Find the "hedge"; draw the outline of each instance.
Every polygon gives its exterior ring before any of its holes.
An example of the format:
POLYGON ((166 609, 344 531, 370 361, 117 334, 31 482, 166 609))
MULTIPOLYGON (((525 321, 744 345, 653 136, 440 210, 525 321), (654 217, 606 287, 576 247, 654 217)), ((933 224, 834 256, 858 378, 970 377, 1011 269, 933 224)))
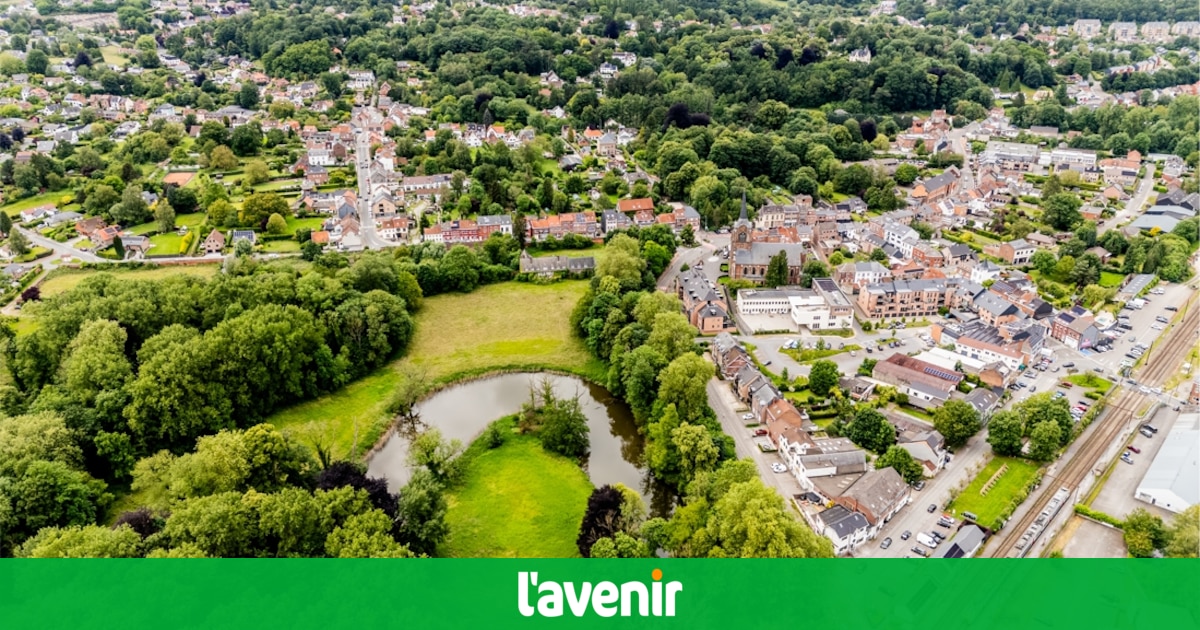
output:
POLYGON ((1075 513, 1113 526, 1119 529, 1123 529, 1124 525, 1123 521, 1118 519, 1098 510, 1094 510, 1083 504, 1075 504, 1074 509, 1075 513))

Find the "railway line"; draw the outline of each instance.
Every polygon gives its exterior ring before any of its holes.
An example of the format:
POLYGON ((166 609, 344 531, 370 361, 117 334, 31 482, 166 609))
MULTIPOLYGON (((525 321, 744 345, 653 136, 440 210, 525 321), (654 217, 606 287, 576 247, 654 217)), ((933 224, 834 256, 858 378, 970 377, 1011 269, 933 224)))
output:
MULTIPOLYGON (((1056 474, 1044 477, 1029 509, 1018 522, 1010 524, 994 537, 987 551, 989 557, 1000 558, 1025 557, 1045 528, 1046 523, 1041 523, 1032 537, 1024 536, 1049 507, 1061 489, 1066 488, 1073 495, 1087 475, 1121 433, 1147 396, 1133 387, 1122 390, 1106 407, 1083 438, 1080 450, 1068 461, 1061 462, 1056 474)), ((1162 385, 1178 368, 1196 342, 1195 334, 1200 328, 1200 308, 1192 307, 1176 325, 1171 328, 1144 365, 1134 373, 1138 382, 1149 387, 1162 385)))

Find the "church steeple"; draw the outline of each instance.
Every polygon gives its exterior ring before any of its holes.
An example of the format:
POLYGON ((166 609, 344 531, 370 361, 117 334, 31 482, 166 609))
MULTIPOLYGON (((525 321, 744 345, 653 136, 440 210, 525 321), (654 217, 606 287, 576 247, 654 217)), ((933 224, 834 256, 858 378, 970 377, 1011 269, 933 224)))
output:
POLYGON ((739 219, 735 222, 734 227, 745 226, 749 227, 750 223, 748 219, 745 190, 742 192, 741 205, 739 219))

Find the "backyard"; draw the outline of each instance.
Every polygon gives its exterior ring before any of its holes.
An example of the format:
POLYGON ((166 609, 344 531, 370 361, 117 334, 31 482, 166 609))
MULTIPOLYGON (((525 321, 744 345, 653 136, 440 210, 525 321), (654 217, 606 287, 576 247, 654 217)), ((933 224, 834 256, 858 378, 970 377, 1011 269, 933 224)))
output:
POLYGON ((544 451, 539 441, 531 436, 510 435, 503 446, 489 450, 481 444, 473 445, 464 478, 447 493, 449 535, 439 550, 439 557, 505 558, 553 558, 578 557, 576 538, 593 487, 585 472, 571 459, 544 451))
POLYGON ((1013 500, 1020 495, 1035 477, 1039 469, 1038 465, 1024 459, 1007 457, 995 457, 985 466, 979 472, 970 483, 949 505, 950 513, 960 518, 963 512, 973 512, 978 518, 978 522, 988 527, 995 527, 997 519, 1008 514, 1013 500), (984 487, 1004 465, 1008 465, 1006 471, 997 478, 992 486, 985 494, 981 493, 984 487))
POLYGON ((536 369, 552 367, 603 379, 604 367, 589 355, 583 343, 571 334, 568 322, 571 310, 587 288, 587 281, 573 281, 544 285, 509 282, 482 287, 469 294, 451 294, 429 297, 415 317, 417 332, 406 356, 328 395, 279 411, 268 420, 284 429, 320 435, 320 439, 331 442, 334 456, 356 458, 376 441, 389 424, 385 409, 391 392, 401 378, 395 369, 406 361, 423 368, 431 384, 446 383, 465 376, 500 369, 536 369))

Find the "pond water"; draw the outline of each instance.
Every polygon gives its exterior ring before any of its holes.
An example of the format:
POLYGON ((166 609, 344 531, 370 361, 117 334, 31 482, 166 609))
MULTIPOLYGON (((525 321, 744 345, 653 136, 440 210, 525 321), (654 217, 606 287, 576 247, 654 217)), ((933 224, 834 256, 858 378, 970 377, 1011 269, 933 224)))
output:
POLYGON ((672 489, 652 479, 644 463, 644 438, 638 431, 631 412, 627 405, 604 388, 572 376, 535 373, 509 373, 463 383, 442 390, 418 404, 419 422, 417 426, 398 426, 385 441, 385 445, 368 459, 368 476, 385 478, 393 492, 406 484, 411 472, 406 459, 410 436, 426 428, 438 428, 446 439, 457 439, 468 445, 492 422, 504 416, 517 413, 530 398, 530 393, 543 379, 549 381, 558 397, 578 396, 589 427, 590 452, 582 463, 594 486, 621 483, 640 492, 645 499, 653 516, 668 516, 677 497, 672 489))

